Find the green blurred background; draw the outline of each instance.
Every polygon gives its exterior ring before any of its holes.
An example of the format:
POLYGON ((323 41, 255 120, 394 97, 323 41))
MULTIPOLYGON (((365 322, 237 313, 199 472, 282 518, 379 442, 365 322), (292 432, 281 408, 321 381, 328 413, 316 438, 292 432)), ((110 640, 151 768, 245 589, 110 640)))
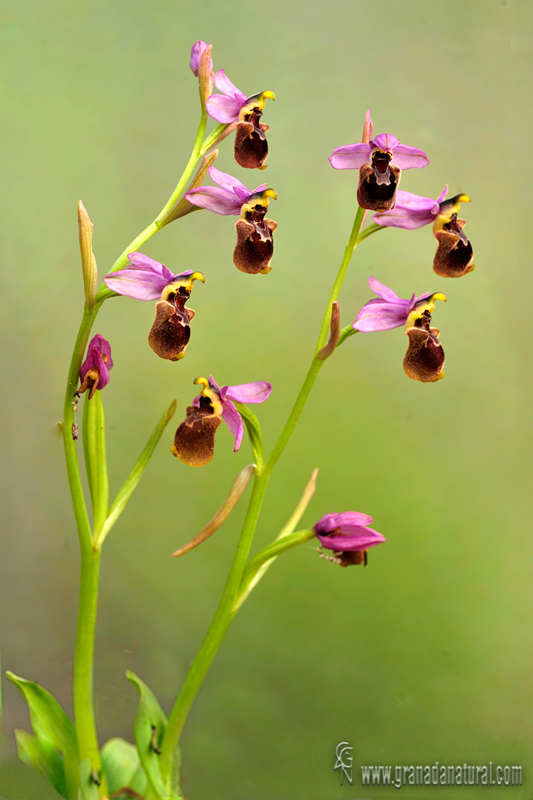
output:
MULTIPOLYGON (((94 331, 111 340, 115 365, 105 399, 112 491, 119 487, 165 406, 178 396, 178 423, 195 392, 192 379, 212 372, 220 385, 268 379, 275 387, 269 402, 258 409, 268 450, 274 443, 302 382, 355 211, 356 172, 333 171, 326 159, 335 147, 359 140, 365 111, 371 107, 376 133, 387 131, 429 153, 431 167, 404 173, 401 188, 436 198, 447 182, 451 193, 468 192, 474 202, 463 207, 478 269, 460 281, 440 280, 430 269, 436 243, 429 229, 381 232, 358 250, 340 298, 343 325, 351 321, 368 297, 370 273, 404 297, 434 290, 449 294, 433 315, 447 355, 446 380, 426 386, 406 379, 401 366, 407 340, 401 330, 352 338, 328 361, 270 485, 254 548, 269 542, 284 524, 314 466, 320 469, 317 492, 302 522, 311 525, 325 513, 351 509, 370 513, 388 543, 370 552, 369 568, 338 569, 305 546, 279 559, 236 617, 196 702, 183 738, 185 791, 193 800, 320 800, 341 797, 511 797, 511 790, 466 787, 360 788, 360 764, 522 764, 525 784, 512 797, 531 797, 530 479, 532 282, 529 263, 531 170, 527 142, 531 6, 511 0, 436 3, 411 0, 247 3, 242 0, 4 1, 2 13, 2 136, 3 385, 2 440, 4 497, 2 559, 2 666, 47 685, 69 711, 78 583, 78 549, 56 421, 60 420, 65 378, 83 301, 75 207, 81 197, 94 223, 94 249, 102 276, 122 249, 160 211, 188 159, 198 120, 197 83, 188 69, 190 46, 199 38, 213 43, 214 62, 247 94, 272 88, 278 100, 266 106, 270 151, 266 176, 244 172, 233 162, 231 140, 224 144, 216 167, 235 174, 251 188, 264 179, 280 193, 269 214, 278 221, 273 269, 269 276, 245 277, 232 266, 235 220, 202 212, 170 225, 141 249, 173 270, 202 269, 208 282, 196 285, 190 304, 197 312, 186 360, 175 365, 157 359, 146 344, 154 305, 121 298, 104 304, 94 331), (333 753, 341 739, 354 747, 354 786, 340 786, 333 753)), ((100 736, 130 736, 137 696, 123 674, 128 667, 148 681, 168 710, 216 608, 237 539, 246 502, 214 538, 179 562, 168 556, 206 523, 251 455, 247 443, 233 455, 231 433, 222 425, 213 463, 197 471, 169 456, 173 422, 104 550, 97 637, 96 696, 100 736)), ((29 727, 25 706, 12 685, 5 681, 5 727, 29 727)))

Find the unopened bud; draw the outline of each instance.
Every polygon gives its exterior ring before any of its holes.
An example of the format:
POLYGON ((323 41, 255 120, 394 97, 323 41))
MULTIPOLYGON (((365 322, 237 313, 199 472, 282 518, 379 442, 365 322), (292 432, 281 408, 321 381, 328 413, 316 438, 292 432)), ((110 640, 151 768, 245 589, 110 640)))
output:
POLYGON ((208 97, 212 94, 213 86, 213 64, 211 56, 212 45, 210 43, 203 51, 200 58, 198 71, 199 89, 202 106, 205 107, 205 103, 208 97))
POLYGON ((80 199, 78 206, 78 216, 79 240, 83 274, 85 298, 85 307, 89 310, 94 307, 96 298, 98 277, 96 261, 92 249, 92 241, 93 225, 89 217, 88 212, 80 199))

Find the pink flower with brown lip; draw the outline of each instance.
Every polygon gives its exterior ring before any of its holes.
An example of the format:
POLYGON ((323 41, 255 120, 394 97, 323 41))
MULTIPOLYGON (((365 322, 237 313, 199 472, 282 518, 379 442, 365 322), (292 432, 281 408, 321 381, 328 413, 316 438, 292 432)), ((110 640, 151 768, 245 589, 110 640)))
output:
POLYGON ((359 183, 357 193, 357 199, 361 208, 376 211, 381 213, 394 208, 402 170, 426 167, 430 162, 424 151, 401 143, 396 137, 388 133, 382 133, 372 139, 373 125, 369 112, 366 113, 363 142, 339 147, 328 158, 334 169, 359 169, 359 183))
POLYGON ((354 564, 367 564, 367 552, 370 547, 377 545, 386 541, 385 537, 380 533, 368 527, 372 522, 373 518, 365 514, 349 511, 348 512, 328 514, 321 518, 313 529, 323 548, 326 548, 333 551, 333 556, 320 555, 327 560, 345 567, 354 564))

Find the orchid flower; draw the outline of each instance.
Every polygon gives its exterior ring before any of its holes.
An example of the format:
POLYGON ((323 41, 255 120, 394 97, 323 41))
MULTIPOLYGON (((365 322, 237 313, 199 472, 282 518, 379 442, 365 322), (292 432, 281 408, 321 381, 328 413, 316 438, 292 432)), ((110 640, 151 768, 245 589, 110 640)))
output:
POLYGON ((219 387, 211 374, 209 379, 202 377, 195 378, 194 383, 201 386, 200 393, 193 401, 192 406, 187 407, 187 415, 176 431, 174 443, 169 450, 185 464, 200 467, 210 462, 214 453, 215 434, 222 419, 227 424, 235 438, 234 452, 238 451, 242 442, 244 429, 242 417, 232 401, 244 403, 261 403, 267 400, 272 390, 272 385, 264 381, 258 381, 246 384, 219 387))
POLYGON ((239 165, 245 168, 254 168, 265 169, 264 162, 268 153, 268 144, 265 136, 268 126, 260 122, 266 99, 276 100, 273 91, 265 91, 248 97, 235 86, 228 78, 223 70, 218 70, 215 74, 214 83, 220 94, 213 94, 206 100, 206 108, 209 115, 214 119, 223 124, 236 124, 236 132, 234 152, 235 159, 239 165))
POLYGON ((439 329, 429 327, 436 300, 446 301, 446 296, 441 293, 427 293, 417 297, 413 294, 409 300, 400 298, 389 288, 371 276, 369 282, 370 288, 380 296, 369 301, 363 306, 352 326, 354 329, 365 332, 382 331, 404 326, 409 339, 409 346, 403 362, 404 370, 410 378, 423 382, 434 382, 444 377, 443 367, 445 359, 442 346, 438 339, 439 329))
POLYGON ((396 203, 393 209, 374 215, 372 221, 376 224, 383 226, 389 226, 407 229, 415 229, 434 222, 439 211, 440 204, 446 196, 448 189, 447 185, 436 200, 400 190, 397 190, 396 203))
POLYGON ((132 264, 121 271, 108 274, 104 278, 105 285, 117 294, 144 301, 160 300, 156 305, 156 316, 148 338, 150 346, 160 358, 177 361, 183 358, 190 338, 190 322, 196 313, 185 306, 193 287, 194 279, 205 283, 205 276, 201 273, 190 270, 175 275, 164 265, 138 252, 127 254, 132 264))
POLYGON ((360 207, 382 213, 395 207, 396 193, 400 180, 402 170, 425 167, 429 162, 427 155, 421 150, 401 143, 392 134, 384 133, 372 138, 373 124, 368 111, 364 129, 368 136, 367 141, 339 147, 330 156, 329 160, 334 169, 359 169, 359 183, 357 193, 357 199, 360 207))
POLYGON ((89 344, 86 358, 80 369, 80 376, 81 384, 77 392, 78 395, 83 393, 89 389, 89 399, 92 398, 97 389, 102 390, 109 383, 109 371, 113 366, 113 362, 111 356, 111 348, 109 342, 99 335, 95 335, 89 344))
POLYGON ((208 171, 211 178, 218 186, 203 186, 190 190, 185 196, 190 203, 221 215, 241 215, 236 224, 237 242, 233 256, 234 265, 240 270, 249 274, 265 274, 269 272, 273 251, 273 233, 277 227, 276 222, 265 217, 270 198, 277 199, 277 191, 266 188, 268 184, 262 184, 252 192, 237 179, 211 166, 208 171))
POLYGON ((322 546, 333 551, 333 557, 321 555, 325 559, 345 567, 352 564, 367 564, 367 552, 370 547, 377 545, 386 541, 385 537, 380 533, 368 527, 372 522, 372 517, 361 513, 349 511, 348 512, 328 514, 321 518, 313 529, 322 546))
POLYGON ((461 202, 470 202, 470 197, 465 194, 459 194, 452 198, 439 203, 439 210, 433 224, 433 234, 438 242, 438 246, 433 263, 434 272, 443 277, 460 277, 473 271, 475 267, 473 260, 473 247, 463 231, 466 221, 458 218, 461 202))
POLYGON ((433 263, 434 272, 443 277, 460 277, 474 270, 472 246, 463 231, 465 221, 457 218, 461 202, 470 202, 470 197, 465 194, 459 194, 445 201, 448 188, 447 185, 439 197, 435 200, 399 190, 394 208, 381 214, 376 214, 373 218, 373 222, 382 226, 392 226, 407 229, 414 229, 429 224, 433 224, 433 233, 439 244, 433 263))

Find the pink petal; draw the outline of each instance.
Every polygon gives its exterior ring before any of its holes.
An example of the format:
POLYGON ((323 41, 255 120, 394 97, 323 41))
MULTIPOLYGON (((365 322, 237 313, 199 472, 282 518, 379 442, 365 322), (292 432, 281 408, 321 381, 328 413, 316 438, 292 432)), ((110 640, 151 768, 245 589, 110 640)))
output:
POLYGON ((235 406, 230 400, 222 400, 223 411, 222 412, 222 418, 227 424, 235 438, 235 443, 234 452, 238 451, 241 445, 243 437, 244 429, 242 418, 235 406))
POLYGON ((440 203, 444 201, 448 192, 448 185, 446 185, 441 193, 437 199, 437 201, 436 202, 440 204, 440 203))
POLYGON ((223 188, 228 189, 233 189, 238 188, 246 192, 246 196, 248 196, 252 193, 242 184, 240 180, 230 175, 219 170, 212 166, 208 170, 209 175, 213 181, 223 188))
POLYGON ((420 149, 412 147, 402 144, 398 144, 393 150, 392 163, 404 170, 415 168, 422 168, 426 166, 430 163, 428 158, 424 151, 420 149))
POLYGON ((228 124, 238 120, 239 113, 242 106, 235 98, 226 97, 225 95, 213 94, 206 100, 206 108, 209 116, 221 123, 228 124))
POLYGON ((132 267, 105 276, 103 280, 106 286, 117 294, 144 301, 159 300, 162 292, 166 285, 170 282, 148 270, 132 267))
POLYGON ((349 511, 347 512, 325 514, 314 527, 316 533, 327 532, 348 524, 358 526, 366 526, 372 523, 373 519, 371 516, 358 512, 349 511))
MULTIPOLYGON (((391 134, 385 133, 380 134, 370 141, 370 146, 372 149, 377 148, 382 151, 394 151, 400 143, 398 139, 391 134)), ((393 158, 393 162, 396 163, 394 160, 393 158)))
POLYGON ((371 276, 369 279, 369 286, 376 294, 380 295, 383 299, 391 301, 397 301, 399 300, 398 296, 394 292, 394 291, 371 276))
POLYGON ((175 277, 173 273, 164 265, 139 252, 128 253, 128 257, 134 268, 144 268, 151 271, 155 274, 159 275, 166 280, 167 283, 172 281, 175 277))
POLYGON ((226 75, 224 70, 221 69, 216 72, 215 77, 215 86, 222 94, 235 99, 240 102, 239 108, 243 106, 247 98, 245 94, 240 91, 229 79, 226 75))
POLYGON ((267 400, 271 393, 273 387, 270 383, 263 381, 259 381, 250 383, 232 386, 225 386, 219 391, 223 400, 226 398, 239 402, 246 403, 261 403, 267 400))
POLYGON ((242 206, 242 203, 232 191, 223 188, 207 186, 203 186, 191 190, 185 194, 186 199, 192 204, 221 215, 239 215, 242 206))
POLYGON ((326 536, 317 534, 322 546, 335 551, 348 552, 363 550, 386 541, 385 537, 378 532, 369 528, 355 527, 351 532, 343 534, 338 534, 326 536))
POLYGON ((365 163, 369 163, 370 159, 371 147, 369 144, 361 143, 356 143, 349 145, 343 146, 336 149, 329 158, 332 167, 336 169, 359 169, 365 163))

